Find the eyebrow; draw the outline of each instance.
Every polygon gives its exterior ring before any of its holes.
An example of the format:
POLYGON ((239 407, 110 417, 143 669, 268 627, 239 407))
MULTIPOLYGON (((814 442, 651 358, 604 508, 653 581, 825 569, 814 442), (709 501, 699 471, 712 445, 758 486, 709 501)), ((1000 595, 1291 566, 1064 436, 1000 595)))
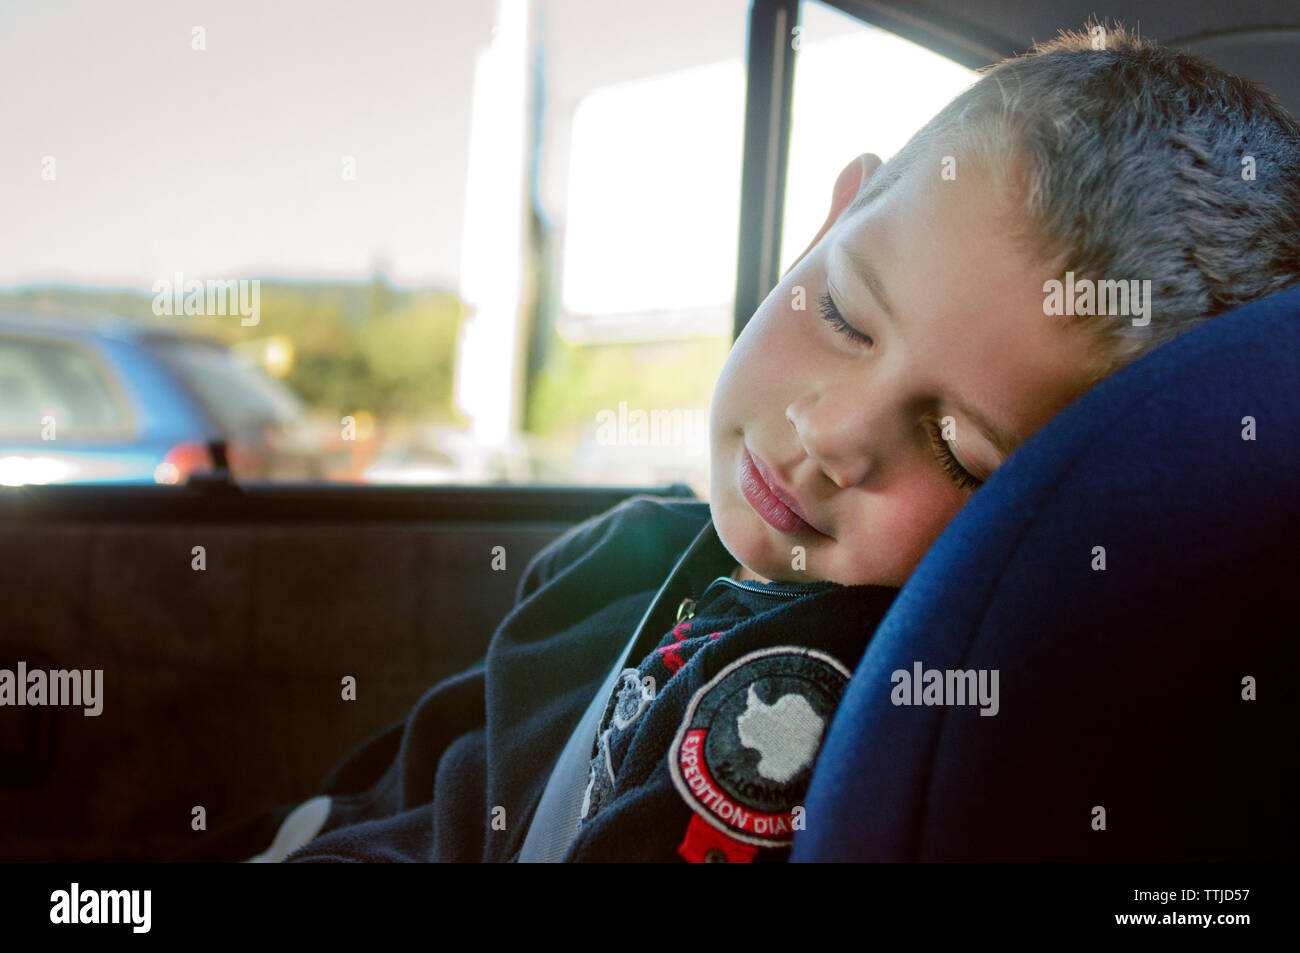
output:
MULTIPOLYGON (((843 253, 856 267, 857 276, 873 295, 887 316, 897 324, 898 318, 890 302, 879 274, 872 262, 863 251, 842 245, 843 253)), ((964 405, 954 402, 957 410, 972 422, 989 443, 1002 455, 1002 463, 1013 454, 1014 447, 1011 441, 1000 431, 991 425, 980 415, 964 405)))

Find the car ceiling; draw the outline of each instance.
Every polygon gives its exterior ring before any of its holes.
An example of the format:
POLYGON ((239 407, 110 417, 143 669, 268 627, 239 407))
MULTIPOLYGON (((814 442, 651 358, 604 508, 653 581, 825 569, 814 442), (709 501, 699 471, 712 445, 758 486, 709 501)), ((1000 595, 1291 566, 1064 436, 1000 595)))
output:
POLYGON ((855 8, 869 22, 880 15, 903 24, 910 23, 943 40, 965 47, 973 56, 992 60, 1028 50, 1034 41, 1048 40, 1063 28, 1081 29, 1090 17, 1104 18, 1138 28, 1143 36, 1196 53, 1237 74, 1269 87, 1294 115, 1300 116, 1300 3, 1295 0, 1255 0, 1249 3, 1226 3, 1221 0, 1121 0, 1100 5, 1091 0, 928 0, 924 3, 907 3, 897 0, 856 0, 842 5, 855 8))

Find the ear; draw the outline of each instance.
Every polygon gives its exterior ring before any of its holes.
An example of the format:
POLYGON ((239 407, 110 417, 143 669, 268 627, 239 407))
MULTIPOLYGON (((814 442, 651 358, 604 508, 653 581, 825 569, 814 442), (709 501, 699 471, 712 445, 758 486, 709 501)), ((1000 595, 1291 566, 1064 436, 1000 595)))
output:
POLYGON ((865 153, 852 160, 839 174, 834 187, 830 211, 823 225, 806 249, 795 260, 787 270, 786 275, 816 246, 856 197, 862 185, 882 164, 882 160, 873 153, 865 153))

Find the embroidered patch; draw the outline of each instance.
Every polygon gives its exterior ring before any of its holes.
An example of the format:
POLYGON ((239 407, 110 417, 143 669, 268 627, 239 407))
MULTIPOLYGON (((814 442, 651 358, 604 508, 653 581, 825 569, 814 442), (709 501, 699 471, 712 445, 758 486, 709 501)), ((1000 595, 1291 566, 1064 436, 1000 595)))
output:
POLYGON ((612 721, 615 728, 620 731, 625 729, 638 717, 654 699, 653 680, 642 677, 638 669, 630 668, 624 670, 621 676, 622 680, 612 714, 612 721))
POLYGON ((674 785, 693 810, 714 827, 743 842, 770 848, 791 845, 800 807, 825 733, 852 673, 830 654, 799 646, 782 646, 752 652, 726 666, 693 696, 667 755, 674 785))
POLYGON ((613 731, 623 731, 643 713, 655 697, 652 679, 642 677, 638 669, 628 668, 621 673, 621 680, 607 706, 605 715, 597 729, 594 755, 590 761, 589 782, 585 790, 579 815, 580 821, 590 819, 609 798, 616 780, 609 747, 613 731))

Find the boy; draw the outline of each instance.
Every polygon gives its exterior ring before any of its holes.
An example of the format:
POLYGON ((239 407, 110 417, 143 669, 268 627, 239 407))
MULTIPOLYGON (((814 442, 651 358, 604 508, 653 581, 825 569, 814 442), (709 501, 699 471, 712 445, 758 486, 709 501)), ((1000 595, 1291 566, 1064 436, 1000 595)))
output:
POLYGON ((935 117, 885 167, 871 154, 855 160, 839 175, 826 223, 737 339, 718 385, 711 413, 711 484, 708 504, 636 497, 564 534, 527 566, 516 601, 479 665, 430 689, 409 718, 368 742, 329 777, 323 794, 288 817, 266 860, 785 860, 794 832, 811 822, 799 806, 828 723, 874 628, 927 549, 973 492, 1033 433, 1092 384, 1175 335, 1225 310, 1300 282, 1300 128, 1267 94, 1194 58, 1154 47, 1121 31, 1092 29, 997 65, 935 117), (1048 305, 1053 282, 1067 279, 1071 288, 1111 282, 1107 308, 1084 292, 1063 312, 1048 305))

